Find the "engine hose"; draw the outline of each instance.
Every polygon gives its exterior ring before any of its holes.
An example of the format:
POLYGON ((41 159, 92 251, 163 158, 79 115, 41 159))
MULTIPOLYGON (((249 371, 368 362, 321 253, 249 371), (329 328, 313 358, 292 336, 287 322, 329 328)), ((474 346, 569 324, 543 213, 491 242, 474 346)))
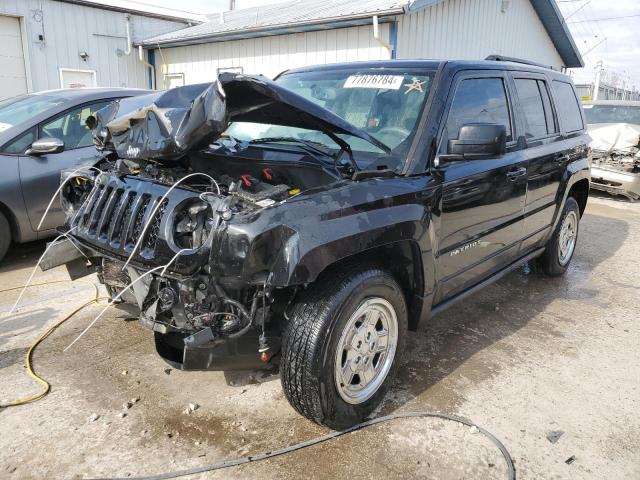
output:
MULTIPOLYGON (((35 372, 32 362, 32 355, 38 345, 43 341, 62 324, 74 316, 74 315, 88 306, 103 300, 108 300, 108 298, 99 296, 98 288, 94 283, 83 281, 77 281, 92 286, 95 292, 95 297, 74 310, 39 336, 35 342, 28 349, 25 359, 25 365, 30 376, 42 385, 41 391, 36 394, 0 404, 0 408, 3 408, 22 405, 36 401, 42 398, 48 394, 51 387, 49 382, 35 372)), ((31 284, 27 287, 33 287, 72 282, 70 280, 59 280, 53 281, 31 284)), ((19 286, 1 290, 0 293, 8 292, 25 288, 24 286, 19 286)))
POLYGON ((237 331, 233 331, 236 327, 235 325, 232 327, 227 328, 220 333, 226 338, 236 338, 246 333, 252 326, 256 308, 258 295, 257 294, 252 303, 251 313, 248 313, 241 303, 235 300, 226 297, 221 299, 225 303, 235 306, 239 311, 241 315, 236 315, 239 324, 242 316, 246 319, 247 323, 237 331), (230 333, 229 330, 232 330, 230 333))
MULTIPOLYGON (((410 418, 434 418, 461 423, 469 427, 474 427, 497 447, 504 458, 507 468, 507 480, 516 480, 516 473, 513 459, 502 442, 489 431, 462 417, 438 412, 416 411, 414 412, 403 412, 375 418, 363 422, 341 431, 334 432, 278 449, 207 465, 154 475, 133 477, 108 477, 112 480, 162 480, 218 470, 260 461, 283 455, 328 441, 358 430, 399 419, 410 418)), ((106 480, 106 477, 91 479, 93 480, 106 480)))

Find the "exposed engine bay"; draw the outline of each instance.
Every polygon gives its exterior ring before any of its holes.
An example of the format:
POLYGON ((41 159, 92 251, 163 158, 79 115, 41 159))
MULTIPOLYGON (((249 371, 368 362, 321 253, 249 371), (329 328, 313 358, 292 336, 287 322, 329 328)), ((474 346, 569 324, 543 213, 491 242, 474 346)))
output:
POLYGON ((337 116, 260 78, 232 75, 211 84, 190 86, 114 102, 86 122, 93 130, 96 147, 106 153, 104 161, 90 169, 63 172, 61 199, 67 218, 65 228, 74 242, 67 249, 80 249, 85 257, 76 260, 96 272, 114 302, 138 315, 141 322, 155 332, 158 352, 175 367, 187 369, 221 369, 254 367, 257 359, 267 365, 279 351, 280 321, 309 268, 297 266, 300 257, 297 232, 288 225, 304 222, 304 206, 278 209, 288 203, 304 203, 305 195, 350 177, 354 171, 349 148, 336 134, 346 132, 372 142, 376 140, 337 116), (222 135, 229 122, 236 118, 313 127, 335 138, 339 151, 334 155, 311 145, 271 145, 268 137, 260 148, 222 135), (233 352, 233 365, 223 362, 233 352))
POLYGON ((588 131, 592 139, 591 146, 593 150, 592 179, 592 188, 627 197, 631 200, 637 200, 640 196, 640 125, 622 123, 618 124, 598 124, 590 125, 588 131))

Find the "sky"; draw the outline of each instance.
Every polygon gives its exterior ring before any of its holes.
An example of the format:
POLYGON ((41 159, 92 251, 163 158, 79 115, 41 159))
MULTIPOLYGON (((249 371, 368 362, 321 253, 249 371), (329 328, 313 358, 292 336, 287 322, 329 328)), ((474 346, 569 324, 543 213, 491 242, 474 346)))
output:
POLYGON ((602 61, 605 68, 608 72, 613 72, 640 90, 640 0, 565 0, 558 3, 572 34, 585 62, 585 68, 573 71, 574 80, 578 82, 587 81, 592 82, 595 76, 595 66, 598 61, 602 61), (607 19, 612 17, 627 17, 608 20, 594 21, 600 19, 607 19))
MULTIPOLYGON (((634 85, 640 90, 640 0, 556 0, 565 18, 576 43, 585 61, 585 68, 573 71, 572 74, 576 82, 590 82, 594 80, 596 63, 601 60, 607 72, 614 72, 620 80, 625 79, 626 83, 634 85), (627 17, 609 20, 598 20, 612 17, 627 17)), ((175 9, 178 5, 181 10, 202 14, 217 12, 228 8, 229 0, 153 0, 137 0, 140 2, 175 9)), ((236 0, 236 8, 247 8, 285 0, 236 0)))

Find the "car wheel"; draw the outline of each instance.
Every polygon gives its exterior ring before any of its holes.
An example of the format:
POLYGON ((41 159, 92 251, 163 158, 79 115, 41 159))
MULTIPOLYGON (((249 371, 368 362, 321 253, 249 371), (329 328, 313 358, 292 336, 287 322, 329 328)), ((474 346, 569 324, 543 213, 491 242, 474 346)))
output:
POLYGON ((7 219, 4 214, 0 212, 0 261, 3 259, 7 252, 11 242, 11 232, 9 223, 7 219))
POLYGON ((354 266, 320 276, 317 282, 305 290, 295 304, 283 336, 281 368, 281 379, 286 398, 299 413, 317 423, 336 429, 343 429, 360 422, 369 415, 380 402, 393 381, 405 343, 407 324, 407 310, 403 293, 393 276, 381 269, 354 266))
POLYGON ((573 197, 568 197, 566 202, 556 229, 547 244, 544 252, 539 259, 539 263, 544 273, 549 276, 559 276, 565 273, 570 263, 574 253, 578 237, 578 233, 580 216, 579 206, 573 197))

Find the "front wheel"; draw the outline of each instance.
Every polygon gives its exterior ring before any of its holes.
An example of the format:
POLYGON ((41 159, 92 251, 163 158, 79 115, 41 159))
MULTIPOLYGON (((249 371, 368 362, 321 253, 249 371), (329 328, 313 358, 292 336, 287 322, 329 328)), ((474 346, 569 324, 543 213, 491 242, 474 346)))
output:
POLYGON ((573 197, 568 197, 567 199, 556 229, 547 244, 544 252, 539 259, 539 263, 544 273, 549 276, 559 276, 565 273, 570 263, 574 253, 578 237, 580 214, 578 203, 573 197))
POLYGON ((404 295, 394 278, 388 272, 376 268, 366 269, 352 267, 330 274, 326 274, 304 292, 294 307, 283 338, 281 376, 284 392, 292 406, 301 414, 317 423, 341 430, 360 422, 369 415, 380 402, 392 383, 404 347, 407 327, 407 313, 404 295))

